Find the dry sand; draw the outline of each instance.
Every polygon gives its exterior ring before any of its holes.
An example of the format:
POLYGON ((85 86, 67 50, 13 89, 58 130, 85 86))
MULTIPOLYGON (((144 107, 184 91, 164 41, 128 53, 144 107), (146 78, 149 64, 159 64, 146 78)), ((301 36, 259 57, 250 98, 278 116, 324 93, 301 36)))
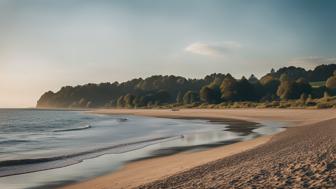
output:
POLYGON ((134 187, 147 188, 244 188, 248 187, 255 188, 272 188, 277 187, 284 188, 323 187, 336 188, 336 110, 304 110, 282 109, 244 109, 210 110, 187 109, 178 111, 162 110, 99 110, 95 113, 118 114, 131 114, 149 116, 179 118, 231 118, 259 122, 265 120, 285 121, 292 126, 303 126, 290 128, 283 132, 272 136, 261 137, 253 140, 193 153, 184 153, 130 163, 120 170, 114 173, 87 181, 65 187, 73 189, 78 188, 130 188, 134 187))

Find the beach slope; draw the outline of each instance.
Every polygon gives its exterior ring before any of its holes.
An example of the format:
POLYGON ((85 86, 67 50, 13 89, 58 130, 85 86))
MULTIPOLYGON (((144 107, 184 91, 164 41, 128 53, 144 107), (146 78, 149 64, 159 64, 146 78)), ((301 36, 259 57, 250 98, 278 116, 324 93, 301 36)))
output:
POLYGON ((116 114, 131 114, 149 116, 177 118, 231 118, 259 122, 267 120, 274 120, 287 122, 292 127, 281 133, 271 136, 261 137, 253 140, 199 152, 179 154, 136 162, 127 165, 121 170, 111 174, 77 184, 71 185, 65 188, 187 188, 223 188, 236 187, 241 188, 250 187, 263 188, 278 187, 323 187, 332 188, 336 187, 336 110, 280 110, 276 109, 198 110, 193 109, 176 111, 162 110, 100 110, 95 113, 116 114))

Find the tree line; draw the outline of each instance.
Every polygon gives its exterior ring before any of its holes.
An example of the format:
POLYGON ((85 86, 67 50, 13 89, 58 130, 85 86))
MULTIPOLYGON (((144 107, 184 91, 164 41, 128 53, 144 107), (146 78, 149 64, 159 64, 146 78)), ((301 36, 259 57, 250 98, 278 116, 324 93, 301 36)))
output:
POLYGON ((328 65, 321 65, 312 70, 306 70, 302 68, 293 66, 280 68, 276 71, 273 69, 268 73, 259 79, 252 74, 249 78, 243 77, 239 79, 234 78, 231 74, 226 74, 216 73, 208 75, 201 79, 188 79, 183 77, 170 75, 170 76, 155 75, 144 79, 140 78, 130 80, 122 83, 116 82, 111 83, 89 84, 72 87, 68 86, 63 87, 57 92, 48 91, 41 96, 37 103, 37 107, 68 108, 126 107, 127 108, 150 107, 165 105, 202 104, 218 104, 224 102, 236 102, 245 101, 260 102, 306 98, 320 98, 326 95, 336 95, 336 64, 330 64, 328 65), (312 86, 311 82, 320 82, 324 84, 317 86, 312 86))

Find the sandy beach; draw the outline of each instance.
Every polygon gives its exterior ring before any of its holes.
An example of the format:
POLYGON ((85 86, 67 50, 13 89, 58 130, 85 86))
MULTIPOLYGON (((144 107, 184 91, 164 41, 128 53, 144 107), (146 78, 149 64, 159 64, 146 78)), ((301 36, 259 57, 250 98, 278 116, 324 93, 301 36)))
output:
POLYGON ((256 122, 269 121, 284 121, 291 127, 285 131, 272 136, 265 136, 252 140, 198 152, 183 153, 129 163, 117 172, 65 187, 70 189, 83 188, 194 188, 265 187, 286 187, 290 188, 295 187, 299 188, 306 187, 324 187, 331 188, 336 187, 336 109, 320 110, 286 109, 231 109, 225 110, 187 109, 178 111, 164 110, 129 110, 125 109, 107 110, 95 110, 94 113, 109 114, 130 114, 148 116, 174 118, 192 118, 213 119, 230 118, 256 122))

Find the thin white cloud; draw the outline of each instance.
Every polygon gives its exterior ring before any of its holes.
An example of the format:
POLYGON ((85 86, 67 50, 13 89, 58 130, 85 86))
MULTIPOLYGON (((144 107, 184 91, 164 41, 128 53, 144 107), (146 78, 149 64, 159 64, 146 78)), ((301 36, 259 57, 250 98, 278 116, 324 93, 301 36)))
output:
POLYGON ((292 65, 299 66, 314 67, 318 65, 327 64, 329 64, 336 63, 336 57, 323 57, 315 56, 311 56, 309 57, 301 57, 295 58, 289 61, 289 64, 292 65))
POLYGON ((238 43, 233 41, 225 41, 227 42, 215 43, 208 43, 196 42, 189 45, 185 48, 185 51, 195 54, 197 54, 209 56, 223 56, 231 53, 235 50, 240 48, 242 46, 238 43))

